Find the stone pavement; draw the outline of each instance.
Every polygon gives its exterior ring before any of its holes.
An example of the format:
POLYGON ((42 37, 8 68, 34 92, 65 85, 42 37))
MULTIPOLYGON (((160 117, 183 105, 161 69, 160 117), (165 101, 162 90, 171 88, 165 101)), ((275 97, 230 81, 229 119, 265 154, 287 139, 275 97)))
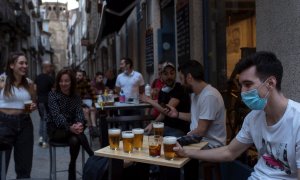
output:
MULTIPOLYGON (((38 144, 39 135, 38 133, 39 129, 39 125, 40 119, 37 111, 34 111, 31 115, 34 127, 34 144, 33 165, 31 175, 32 178, 37 180, 40 179, 49 179, 50 164, 49 157, 49 148, 44 148, 46 149, 41 148, 38 144)), ((57 170, 66 170, 68 169, 68 165, 70 158, 69 153, 69 149, 68 147, 64 148, 59 147, 61 148, 57 148, 56 153, 56 160, 57 170)), ((16 177, 14 167, 13 152, 12 154, 7 175, 7 179, 15 179, 16 177)), ((57 180, 67 180, 68 178, 68 173, 67 171, 65 172, 61 172, 57 173, 57 180)), ((77 159, 77 163, 76 167, 78 172, 82 173, 81 156, 81 151, 77 159)), ((93 150, 95 150, 99 148, 99 144, 96 144, 96 141, 93 141, 93 150)), ((81 175, 77 174, 77 179, 82 179, 81 175)), ((85 157, 85 161, 88 157, 86 153, 85 157)), ((86 130, 86 134, 88 135, 88 133, 86 130)))

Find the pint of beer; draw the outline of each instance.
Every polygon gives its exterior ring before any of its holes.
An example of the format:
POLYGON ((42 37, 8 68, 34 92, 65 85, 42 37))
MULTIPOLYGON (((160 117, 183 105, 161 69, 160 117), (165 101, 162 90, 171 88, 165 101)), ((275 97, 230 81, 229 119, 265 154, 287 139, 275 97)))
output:
POLYGON ((123 151, 127 153, 131 153, 133 150, 133 142, 134 134, 130 131, 124 131, 122 132, 123 146, 123 151))
POLYGON ((161 146, 162 140, 162 136, 155 135, 153 136, 148 136, 149 151, 149 155, 152 157, 160 157, 161 153, 161 146))
POLYGON ((32 100, 27 100, 29 101, 24 101, 24 113, 31 113, 30 106, 31 108, 32 100))
POLYGON ((163 139, 164 155, 165 159, 169 160, 173 160, 175 156, 175 151, 174 153, 173 147, 177 146, 176 145, 177 138, 172 136, 167 136, 163 138, 163 139))
POLYGON ((163 137, 164 127, 164 123, 162 122, 153 122, 154 135, 158 135, 163 137))
POLYGON ((143 139, 144 129, 138 128, 134 128, 136 129, 132 129, 132 131, 134 135, 134 140, 133 145, 134 143, 134 148, 138 150, 141 150, 143 145, 143 139))
POLYGON ((114 129, 110 129, 108 130, 109 140, 110 148, 113 150, 117 150, 119 148, 120 134, 121 130, 119 129, 118 129, 112 128, 114 129))

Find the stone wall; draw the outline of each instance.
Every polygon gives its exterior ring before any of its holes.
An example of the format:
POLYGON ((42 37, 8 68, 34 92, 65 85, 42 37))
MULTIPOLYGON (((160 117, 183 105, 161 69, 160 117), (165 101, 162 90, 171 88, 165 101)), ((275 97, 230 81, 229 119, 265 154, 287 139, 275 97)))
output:
POLYGON ((284 72, 282 86, 282 91, 287 97, 295 100, 300 101, 300 87, 298 81, 300 74, 299 68, 300 48, 300 12, 300 0, 275 0, 256 0, 257 41, 257 51, 265 50, 274 52, 277 56, 282 62, 284 68, 284 72))

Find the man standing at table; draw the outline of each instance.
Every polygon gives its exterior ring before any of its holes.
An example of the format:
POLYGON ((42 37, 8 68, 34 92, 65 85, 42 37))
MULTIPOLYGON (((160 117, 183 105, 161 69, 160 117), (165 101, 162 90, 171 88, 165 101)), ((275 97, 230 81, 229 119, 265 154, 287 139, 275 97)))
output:
POLYGON ((239 75, 239 82, 241 85, 241 96, 243 101, 252 111, 246 116, 242 127, 235 139, 233 139, 229 145, 209 150, 183 150, 179 144, 174 148, 180 156, 195 158, 206 161, 222 162, 223 161, 232 161, 240 155, 254 143, 259 154, 259 159, 249 179, 300 179, 300 104, 292 100, 286 98, 281 91, 281 83, 283 72, 283 68, 281 63, 273 53, 269 52, 258 52, 243 59, 236 65, 236 69, 239 75))
MULTIPOLYGON (((120 62, 120 68, 123 72, 122 73, 118 75, 116 82, 115 89, 116 87, 116 93, 119 94, 121 90, 122 90, 125 95, 126 100, 128 101, 132 101, 136 100, 136 102, 139 98, 139 94, 143 94, 144 92, 144 80, 142 75, 138 72, 134 70, 133 69, 133 61, 129 58, 122 58, 120 62)), ((130 111, 126 109, 126 114, 130 115, 135 114, 140 114, 138 111, 134 110, 130 111)))

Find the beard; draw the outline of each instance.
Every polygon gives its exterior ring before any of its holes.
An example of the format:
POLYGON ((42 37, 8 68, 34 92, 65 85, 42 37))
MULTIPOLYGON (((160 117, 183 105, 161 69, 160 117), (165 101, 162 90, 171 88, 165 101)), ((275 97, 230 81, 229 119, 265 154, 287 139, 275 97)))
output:
POLYGON ((165 81, 165 84, 170 87, 172 87, 174 85, 175 81, 170 79, 169 79, 165 81))
POLYGON ((193 91, 191 87, 189 86, 185 86, 185 92, 189 94, 193 93, 193 91))
POLYGON ((188 84, 186 80, 184 80, 184 84, 183 84, 185 92, 189 94, 193 93, 193 91, 192 86, 188 84))

